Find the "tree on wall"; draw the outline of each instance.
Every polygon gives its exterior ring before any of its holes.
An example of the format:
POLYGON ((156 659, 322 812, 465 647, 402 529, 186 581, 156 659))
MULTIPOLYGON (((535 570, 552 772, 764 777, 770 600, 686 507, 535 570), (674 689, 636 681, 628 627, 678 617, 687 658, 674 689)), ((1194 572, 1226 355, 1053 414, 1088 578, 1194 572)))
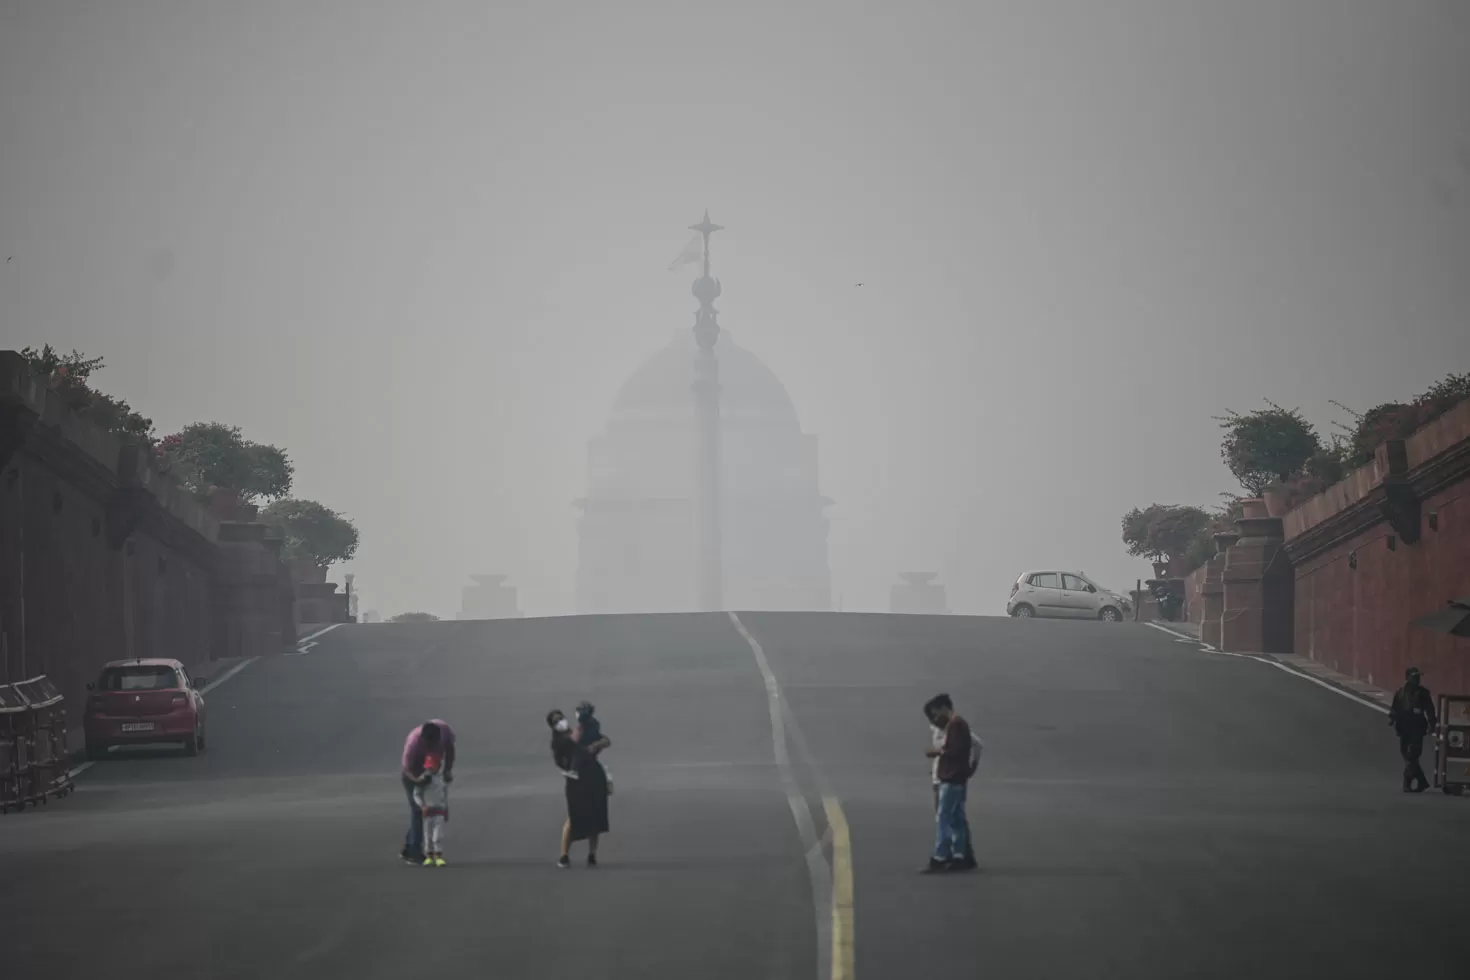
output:
POLYGON ((406 612, 395 615, 388 620, 391 623, 418 623, 435 622, 439 621, 439 617, 430 613, 422 612, 406 612))
POLYGON ((359 532, 351 521, 316 501, 286 498, 274 501, 261 512, 260 521, 282 529, 285 537, 282 556, 288 560, 309 560, 322 567, 349 560, 355 555, 359 542, 359 532))
POLYGON ((191 424, 178 433, 163 440, 158 449, 160 463, 198 498, 207 500, 220 490, 233 491, 243 501, 281 498, 290 492, 294 468, 285 453, 277 447, 244 440, 239 427, 210 422, 191 424))
MULTIPOLYGON (((1134 508, 1122 517, 1122 538, 1130 555, 1158 563, 1169 563, 1185 573, 1198 566, 1189 564, 1202 556, 1201 540, 1206 538, 1213 518, 1203 509, 1191 506, 1155 504, 1143 509, 1134 508)), ((1209 554, 1203 554, 1203 560, 1208 560, 1209 554)))
POLYGON ((1243 415, 1232 410, 1218 420, 1226 431, 1221 450, 1222 459, 1248 494, 1258 497, 1274 482, 1286 483, 1301 472, 1307 461, 1322 450, 1321 442, 1315 430, 1297 409, 1288 410, 1268 401, 1268 407, 1243 415))
POLYGON ((102 393, 91 386, 91 376, 106 366, 102 357, 89 358, 75 349, 65 355, 47 343, 40 351, 28 346, 20 351, 32 371, 62 396, 69 408, 78 415, 121 439, 149 445, 153 445, 154 427, 152 420, 134 411, 127 402, 102 393))

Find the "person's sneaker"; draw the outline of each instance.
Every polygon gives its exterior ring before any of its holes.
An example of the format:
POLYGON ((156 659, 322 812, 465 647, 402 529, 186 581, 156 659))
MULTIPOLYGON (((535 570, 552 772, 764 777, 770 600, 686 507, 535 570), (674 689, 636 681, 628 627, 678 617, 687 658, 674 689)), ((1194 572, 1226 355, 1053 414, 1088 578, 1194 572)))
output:
POLYGON ((434 857, 427 856, 422 860, 422 865, 427 867, 434 865, 434 857))
POLYGON ((594 867, 598 865, 597 856, 594 854, 589 854, 586 862, 588 867, 594 867))
POLYGON ((439 867, 444 867, 447 863, 442 856, 436 856, 433 860, 434 866, 439 867))
POLYGON ((570 860, 568 855, 564 854, 557 860, 557 867, 563 869, 570 868, 570 860))
POLYGON ((424 855, 409 854, 406 850, 399 853, 401 858, 406 863, 412 865, 418 865, 422 863, 424 855))
POLYGON ((978 863, 972 856, 958 861, 953 864, 952 870, 959 871, 972 871, 978 869, 978 863))
POLYGON ((926 866, 920 870, 919 874, 938 874, 945 873, 953 869, 954 865, 954 861, 947 861, 931 858, 926 866))

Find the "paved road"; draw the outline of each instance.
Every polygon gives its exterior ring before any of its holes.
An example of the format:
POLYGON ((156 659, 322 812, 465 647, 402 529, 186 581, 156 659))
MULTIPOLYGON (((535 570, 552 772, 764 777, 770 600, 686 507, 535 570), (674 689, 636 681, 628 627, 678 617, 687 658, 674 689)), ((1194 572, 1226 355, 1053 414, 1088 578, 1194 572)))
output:
POLYGON ((1470 957, 1470 801, 1397 793, 1395 748, 1380 714, 1263 664, 1207 654, 1144 626, 958 618, 743 614, 779 686, 791 766, 776 766, 767 685, 750 646, 726 616, 594 618, 338 628, 305 655, 260 660, 211 694, 211 750, 194 760, 167 753, 111 760, 80 775, 77 795, 40 813, 0 818, 0 959, 6 977, 501 977, 814 979, 833 969, 828 868, 836 861, 821 796, 841 801, 855 877, 855 975, 867 978, 955 975, 1015 978, 1464 977, 1470 957), (932 838, 922 700, 947 689, 987 740, 987 759, 971 798, 982 872, 938 880, 916 877, 932 838), (554 869, 563 803, 542 716, 591 697, 615 743, 607 758, 618 790, 601 868, 554 869), (394 769, 405 731, 436 714, 454 722, 462 742, 444 870, 409 869, 397 861, 405 813, 394 769), (793 813, 807 813, 827 846, 810 860, 793 813))

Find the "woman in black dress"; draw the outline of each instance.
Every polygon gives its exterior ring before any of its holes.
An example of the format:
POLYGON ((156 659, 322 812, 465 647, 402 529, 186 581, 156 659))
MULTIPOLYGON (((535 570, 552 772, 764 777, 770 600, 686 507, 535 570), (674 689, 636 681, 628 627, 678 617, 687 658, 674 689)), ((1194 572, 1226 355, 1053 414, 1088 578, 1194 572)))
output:
POLYGON ((609 832, 608 803, 609 790, 606 772, 596 757, 612 743, 605 736, 586 746, 578 746, 573 737, 570 724, 560 710, 553 710, 547 714, 547 722, 552 731, 551 745, 554 761, 564 778, 568 816, 562 829, 559 867, 570 867, 569 849, 572 842, 587 840, 589 845, 588 866, 596 866, 599 837, 609 832))

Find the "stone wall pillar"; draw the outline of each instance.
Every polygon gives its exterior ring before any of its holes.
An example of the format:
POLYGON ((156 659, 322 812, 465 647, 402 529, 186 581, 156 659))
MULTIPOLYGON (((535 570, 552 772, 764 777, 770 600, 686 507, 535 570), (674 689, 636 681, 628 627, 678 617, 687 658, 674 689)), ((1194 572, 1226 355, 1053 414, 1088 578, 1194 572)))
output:
POLYGON ((1284 532, 1281 518, 1268 516, 1264 502, 1259 500, 1243 501, 1243 516, 1235 522, 1240 538, 1227 549, 1222 572, 1222 616, 1219 647, 1222 651, 1248 653, 1292 653, 1294 581, 1292 564, 1285 550, 1284 532))
POLYGON ((246 657, 280 652, 290 641, 294 632, 288 618, 283 620, 281 605, 281 563, 279 557, 279 541, 268 538, 270 530, 263 524, 226 522, 220 525, 219 546, 220 550, 219 573, 215 581, 216 641, 222 648, 221 657, 246 657))
POLYGON ((1240 535, 1232 531, 1213 535, 1217 552, 1206 565, 1200 591, 1203 613, 1201 619, 1201 642, 1220 648, 1221 643, 1225 596, 1224 591, 1224 568, 1228 549, 1239 540, 1240 535))

